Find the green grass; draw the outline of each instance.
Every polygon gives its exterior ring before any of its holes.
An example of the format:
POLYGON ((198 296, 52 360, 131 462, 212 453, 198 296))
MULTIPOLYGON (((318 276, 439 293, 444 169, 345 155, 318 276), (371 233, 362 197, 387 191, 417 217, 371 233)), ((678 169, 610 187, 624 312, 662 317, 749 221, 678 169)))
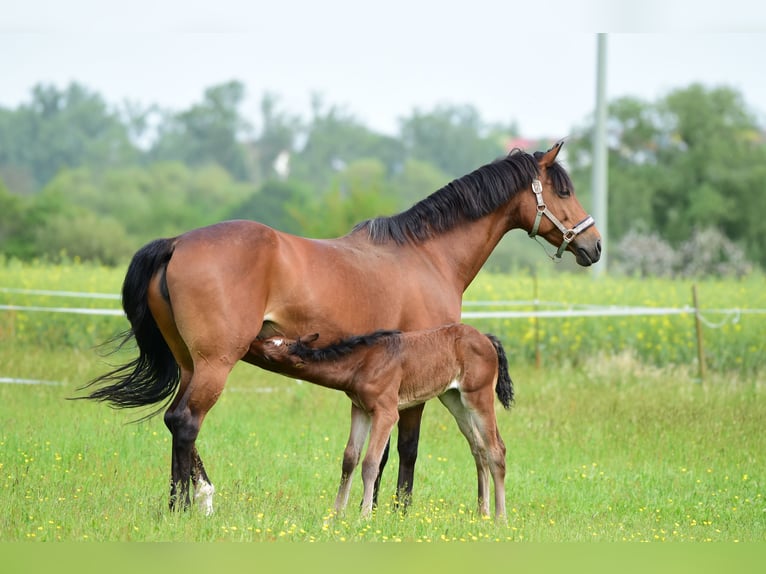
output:
MULTIPOLYGON (((539 320, 539 350, 546 366, 577 365, 600 353, 612 355, 629 351, 643 362, 659 366, 692 364, 698 360, 693 312, 680 315, 548 318, 539 320)), ((568 306, 595 305, 665 307, 683 307, 692 305, 691 286, 697 284, 701 309, 766 309, 766 292, 763 275, 755 274, 740 280, 707 280, 701 281, 656 279, 606 278, 596 281, 585 274, 552 273, 537 279, 538 299, 568 306)), ((63 346, 86 348, 99 343, 127 325, 121 317, 11 311, 0 311, 0 344, 10 341, 53 349, 63 346)), ((766 335, 766 314, 743 314, 727 316, 705 311, 703 315, 708 322, 703 329, 706 365, 709 369, 721 372, 739 372, 742 376, 766 370, 766 354, 761 352, 766 335)), ((0 267, 0 287, 110 293, 119 294, 125 270, 84 264, 74 265, 22 264, 13 262, 0 267)), ((481 273, 466 292, 465 301, 531 301, 535 296, 535 279, 528 274, 500 275, 481 273)), ((535 320, 525 319, 470 320, 478 328, 497 334, 517 362, 535 362, 535 320)), ((87 307, 119 309, 119 301, 10 293, 0 293, 0 303, 18 305, 87 307)), ((495 307, 465 307, 469 311, 507 309, 502 305, 495 307)), ((531 304, 513 310, 533 310, 531 304)))
MULTIPOLYGON (((648 368, 625 355, 578 368, 535 369, 516 364, 512 371, 519 398, 511 413, 498 408, 501 432, 508 446, 508 524, 503 526, 475 515, 475 470, 468 448, 446 410, 436 402, 426 406, 413 504, 406 516, 394 511, 388 498, 370 521, 359 520, 353 503, 344 516, 324 525, 333 503, 348 426, 349 401, 341 394, 265 373, 244 365, 237 367, 221 399, 206 420, 198 444, 216 490, 216 513, 209 518, 196 511, 177 515, 166 510, 171 438, 159 417, 137 424, 127 424, 138 412, 109 410, 105 405, 66 400, 79 382, 104 368, 90 355, 61 351, 48 354, 26 350, 35 375, 48 368, 64 375, 64 386, 0 385, 0 536, 3 541, 39 540, 158 541, 583 541, 766 541, 766 470, 764 466, 766 411, 763 378, 731 379, 717 376, 701 385, 682 370, 648 368)), ((397 459, 394 455, 384 478, 383 496, 393 493, 397 459)), ((361 499, 361 479, 356 474, 351 502, 361 499)), ((10 352, 4 347, 0 354, 4 362, 10 352)))
MULTIPOLYGON (((160 417, 129 425, 141 412, 112 410, 101 404, 65 400, 78 386, 128 356, 101 358, 92 347, 126 326, 123 318, 1 311, 0 316, 0 376, 53 381, 56 385, 0 384, 0 541, 73 541, 444 541, 766 541, 765 461, 766 401, 764 395, 766 316, 745 315, 718 328, 704 327, 708 378, 698 381, 693 316, 546 319, 539 322, 543 368, 534 369, 534 321, 524 319, 475 321, 476 326, 499 334, 509 353, 518 402, 510 413, 498 408, 499 427, 508 447, 507 499, 509 514, 506 526, 475 516, 476 476, 469 448, 446 411, 437 401, 426 406, 412 508, 404 516, 391 505, 398 461, 395 452, 384 476, 381 507, 369 522, 358 519, 355 504, 361 497, 361 480, 357 472, 349 511, 324 526, 334 500, 351 409, 344 395, 240 365, 235 369, 220 400, 205 421, 198 445, 217 491, 214 516, 167 511, 171 439, 160 417)), ((607 278, 596 283, 588 277, 560 274, 538 279, 539 298, 573 304, 676 306, 691 304, 691 282, 607 278)), ((124 271, 93 266, 6 263, 1 269, 0 287, 118 293, 124 271)), ((753 276, 740 281, 702 281, 698 286, 703 308, 766 308, 763 277, 753 276)), ((482 274, 467 292, 468 300, 532 300, 533 278, 482 274)), ((2 293, 0 303, 22 305, 118 307, 119 302, 2 293)))

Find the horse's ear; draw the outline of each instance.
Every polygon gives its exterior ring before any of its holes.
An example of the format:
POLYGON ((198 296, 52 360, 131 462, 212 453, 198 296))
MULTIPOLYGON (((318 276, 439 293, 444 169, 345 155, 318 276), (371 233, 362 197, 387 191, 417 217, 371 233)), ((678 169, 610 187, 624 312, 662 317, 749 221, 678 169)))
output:
POLYGON ((301 337, 301 342, 305 344, 307 344, 311 343, 315 341, 319 338, 319 333, 313 333, 315 334, 308 335, 302 338, 301 337))
POLYGON ((564 144, 564 140, 560 140, 553 145, 548 151, 546 151, 540 159, 539 164, 541 168, 547 168, 555 162, 558 155, 560 151, 564 144))

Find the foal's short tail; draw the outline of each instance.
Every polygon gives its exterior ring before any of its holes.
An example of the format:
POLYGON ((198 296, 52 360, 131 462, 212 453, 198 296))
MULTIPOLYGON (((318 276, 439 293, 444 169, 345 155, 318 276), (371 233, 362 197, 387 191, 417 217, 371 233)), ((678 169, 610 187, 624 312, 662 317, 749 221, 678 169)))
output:
MULTIPOLYGON (((158 403, 172 396, 180 383, 180 374, 177 364, 148 307, 147 297, 149 282, 156 272, 167 264, 173 252, 173 239, 158 239, 146 245, 135 254, 128 268, 122 290, 122 304, 131 327, 110 341, 118 341, 117 350, 134 338, 138 347, 139 354, 137 358, 89 382, 83 388, 99 386, 84 398, 105 402, 116 408, 139 407, 158 403)), ((155 415, 159 409, 146 416, 155 415)))
POLYGON ((498 398, 503 406, 508 410, 514 400, 514 393, 513 384, 509 372, 506 354, 501 342, 497 337, 488 333, 485 335, 492 343, 496 350, 498 362, 498 376, 495 390, 498 398))

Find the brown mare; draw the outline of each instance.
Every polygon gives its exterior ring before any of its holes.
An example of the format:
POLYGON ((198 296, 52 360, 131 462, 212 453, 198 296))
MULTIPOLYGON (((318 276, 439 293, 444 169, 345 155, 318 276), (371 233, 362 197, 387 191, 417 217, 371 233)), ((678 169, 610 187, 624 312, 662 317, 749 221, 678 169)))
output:
POLYGON ((498 430, 494 406, 495 392, 505 408, 510 408, 513 397, 513 388, 503 347, 499 340, 490 334, 484 335, 471 326, 457 323, 434 329, 414 332, 384 331, 348 338, 323 348, 313 348, 307 345, 318 338, 318 334, 296 340, 274 337, 256 340, 249 350, 281 370, 303 380, 345 392, 352 402, 350 435, 344 452, 340 484, 334 510, 340 513, 347 505, 353 472, 358 464, 365 441, 369 435, 369 442, 362 466, 364 492, 361 510, 364 517, 369 516, 373 506, 373 491, 383 454, 393 427, 399 418, 398 411, 437 397, 450 411, 468 442, 476 464, 478 479, 478 512, 489 516, 489 478, 491 473, 495 491, 495 517, 505 517, 505 446, 498 430))
MULTIPOLYGON (((139 407, 171 400, 163 418, 172 435, 171 509, 190 505, 189 480, 209 511, 213 489, 194 445, 205 417, 220 396, 232 367, 241 360, 270 370, 263 357, 250 351, 255 338, 278 335, 295 339, 306 333, 321 333, 319 345, 357 334, 383 329, 414 331, 460 321, 462 294, 507 231, 518 228, 540 236, 559 249, 571 251, 580 265, 589 266, 600 259, 601 243, 598 231, 575 197, 572 182, 557 158, 562 142, 545 152, 530 154, 517 150, 446 185, 404 212, 363 222, 346 235, 335 239, 308 239, 283 233, 253 221, 229 221, 191 231, 174 238, 156 240, 139 249, 129 266, 122 289, 123 307, 131 326, 124 339, 136 338, 138 358, 90 382, 99 386, 85 397, 105 401, 117 407, 139 407)), ((398 426, 398 498, 406 503, 411 495, 423 403, 401 411, 398 426)))

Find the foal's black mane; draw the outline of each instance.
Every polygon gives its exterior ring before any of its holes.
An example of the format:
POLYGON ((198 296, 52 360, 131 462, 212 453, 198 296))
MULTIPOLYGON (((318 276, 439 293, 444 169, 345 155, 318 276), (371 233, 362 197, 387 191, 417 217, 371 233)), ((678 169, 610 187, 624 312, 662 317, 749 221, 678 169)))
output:
POLYGON ((400 341, 401 330, 379 330, 368 334, 353 336, 340 340, 322 348, 312 348, 299 339, 288 346, 289 353, 297 356, 303 360, 311 362, 331 361, 350 354, 359 347, 364 346, 371 347, 383 341, 389 346, 397 346, 400 341))
MULTIPOLYGON (((352 231, 367 230, 370 239, 377 244, 393 240, 400 245, 411 241, 417 243, 446 231, 465 221, 474 221, 496 210, 520 190, 528 187, 539 174, 538 161, 544 152, 536 152, 533 156, 515 148, 508 156, 483 166, 464 176, 451 182, 401 213, 388 217, 379 217, 359 223, 352 231)), ((555 189, 560 193, 571 191, 573 187, 570 179, 563 167, 555 163, 547 170, 555 189)))

